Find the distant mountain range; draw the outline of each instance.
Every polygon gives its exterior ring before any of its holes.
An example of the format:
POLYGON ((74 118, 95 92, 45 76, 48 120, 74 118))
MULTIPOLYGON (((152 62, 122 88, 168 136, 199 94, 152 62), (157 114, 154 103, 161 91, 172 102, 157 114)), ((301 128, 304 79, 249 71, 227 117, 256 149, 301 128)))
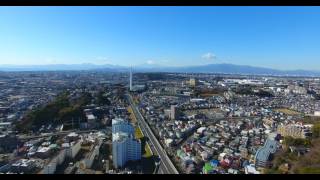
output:
POLYGON ((97 70, 101 69, 108 71, 116 71, 127 70, 127 68, 120 66, 107 64, 103 65, 99 65, 87 63, 83 63, 85 64, 60 64, 40 65, 0 65, 0 71, 78 71, 85 70, 83 71, 90 70, 97 70))
MULTIPOLYGON (((209 64, 207 65, 194 66, 176 67, 167 67, 155 65, 142 65, 133 67, 135 72, 167 72, 190 73, 212 73, 235 74, 263 75, 269 75, 292 76, 315 76, 320 77, 320 71, 298 70, 290 70, 286 71, 260 67, 248 66, 244 65, 222 64, 209 64)), ((94 70, 116 72, 121 72, 128 71, 130 67, 113 65, 108 64, 102 65, 89 64, 71 64, 67 65, 65 64, 43 65, 0 65, 0 71, 66 71, 94 70)))

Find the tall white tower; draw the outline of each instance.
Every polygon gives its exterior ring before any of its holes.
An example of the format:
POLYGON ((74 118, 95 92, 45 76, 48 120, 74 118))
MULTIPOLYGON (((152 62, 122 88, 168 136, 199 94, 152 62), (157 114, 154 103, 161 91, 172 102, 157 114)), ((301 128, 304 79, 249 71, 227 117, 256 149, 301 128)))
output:
POLYGON ((130 91, 132 91, 132 66, 130 69, 130 78, 129 76, 130 84, 129 83, 130 86, 130 91))

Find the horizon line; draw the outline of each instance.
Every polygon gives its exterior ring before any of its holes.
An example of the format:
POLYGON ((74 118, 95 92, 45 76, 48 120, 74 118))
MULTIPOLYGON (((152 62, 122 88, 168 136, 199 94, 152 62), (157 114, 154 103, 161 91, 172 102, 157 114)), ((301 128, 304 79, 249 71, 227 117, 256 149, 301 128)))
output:
POLYGON ((255 68, 264 68, 272 70, 285 71, 307 71, 320 72, 320 70, 314 69, 282 69, 270 67, 263 66, 247 65, 242 64, 222 63, 211 63, 207 64, 189 65, 173 66, 169 66, 158 64, 148 64, 132 65, 126 66, 128 65, 121 65, 108 63, 104 64, 90 63, 77 63, 69 64, 57 63, 55 64, 0 64, 0 68, 21 68, 33 66, 39 66, 37 67, 46 66, 52 66, 57 65, 70 66, 75 65, 73 66, 80 65, 85 65, 104 66, 108 66, 106 65, 113 66, 117 66, 125 68, 135 67, 139 67, 144 66, 141 68, 145 68, 146 65, 151 67, 152 68, 162 67, 169 68, 178 68, 195 67, 213 65, 228 65, 241 66, 245 66, 255 68), (4 67, 6 66, 12 66, 10 67, 4 67))

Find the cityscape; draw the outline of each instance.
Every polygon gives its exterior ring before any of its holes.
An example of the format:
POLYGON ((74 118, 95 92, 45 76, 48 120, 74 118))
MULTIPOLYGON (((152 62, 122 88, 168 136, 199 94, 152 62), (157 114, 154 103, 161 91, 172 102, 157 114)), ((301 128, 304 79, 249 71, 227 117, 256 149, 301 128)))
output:
POLYGON ((319 94, 320 78, 278 77, 209 74, 167 73, 133 73, 131 68, 128 73, 78 72, 27 72, 21 73, 1 72, 1 134, 0 138, 1 148, 1 173, 23 173, 52 174, 57 173, 74 174, 122 174, 131 173, 176 174, 180 173, 225 174, 297 173, 306 171, 304 162, 312 168, 318 166, 307 160, 313 153, 317 153, 319 132, 320 104, 319 94))
MULTIPOLYGON (((0 174, 277 174, 320 174, 320 73, 318 36, 310 38, 320 27, 316 14, 301 12, 295 7, 282 9, 285 15, 274 19, 278 11, 269 6, 270 15, 259 14, 259 8, 235 7, 162 7, 91 7, 68 8, 48 7, 46 13, 35 7, 0 7, 0 20, 5 26, 0 36, 4 41, 0 46, 0 174), (241 25, 241 16, 246 18, 257 15, 252 21, 258 19, 266 24, 250 24, 249 29, 241 25), (203 27, 211 17, 219 26, 203 27), (230 30, 229 20, 239 25, 230 30), (216 47, 217 55, 204 46, 216 47), (294 49, 307 44, 302 51, 294 49), (301 14, 309 17, 309 21, 305 21, 301 14), (296 26, 300 23, 305 23, 302 29, 296 26), (261 31, 267 26, 273 31, 261 31), (210 37, 202 37, 201 33, 210 34, 210 37), (288 31, 294 23, 296 30, 288 31), (269 38, 277 33, 274 42, 269 38), (239 53, 230 41, 239 47, 239 53), (222 15, 229 21, 221 21, 222 15), (250 28, 259 31, 255 35, 250 28), (229 51, 221 50, 228 45, 229 51), (262 41, 257 43, 252 36, 262 41), (227 10, 235 10, 235 15, 227 10), (221 25, 225 25, 227 29, 221 29, 221 25), (297 42, 292 43, 293 36, 297 42), (242 41, 243 36, 249 39, 242 41), (272 55, 264 54, 265 50, 272 55), (64 10, 72 10, 71 14, 64 10), (103 53, 110 55, 106 58, 103 53)), ((319 12, 319 8, 309 10, 319 12)))

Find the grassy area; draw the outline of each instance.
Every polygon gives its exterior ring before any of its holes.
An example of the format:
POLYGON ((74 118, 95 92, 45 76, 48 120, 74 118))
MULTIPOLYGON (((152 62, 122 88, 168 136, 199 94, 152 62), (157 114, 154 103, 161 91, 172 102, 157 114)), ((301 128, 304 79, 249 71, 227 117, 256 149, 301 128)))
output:
POLYGON ((318 167, 302 167, 301 169, 297 170, 297 173, 302 174, 320 174, 320 168, 318 167))
POLYGON ((136 127, 135 130, 135 137, 136 139, 140 139, 144 137, 144 136, 140 128, 141 127, 136 127))
POLYGON ((320 122, 320 117, 312 116, 306 116, 301 120, 303 123, 310 124, 315 124, 320 122))
POLYGON ((140 128, 141 127, 136 127, 135 130, 135 135, 136 139, 141 139, 139 140, 143 141, 142 145, 144 148, 143 147, 144 151, 142 151, 143 155, 143 157, 148 158, 152 156, 153 154, 148 143, 145 142, 145 139, 143 134, 140 128))
POLYGON ((279 109, 275 109, 275 111, 283 113, 287 115, 298 115, 302 114, 296 111, 285 108, 277 108, 279 109))
POLYGON ((218 108, 209 108, 211 109, 206 109, 190 110, 185 110, 184 113, 189 116, 190 115, 202 113, 206 114, 209 113, 214 113, 212 112, 217 113, 221 113, 222 111, 218 108))
POLYGON ((135 103, 133 104, 139 104, 139 102, 138 98, 134 98, 133 102, 135 103))
POLYGON ((145 152, 143 156, 143 157, 148 158, 153 156, 153 154, 150 148, 149 144, 146 143, 145 146, 145 152))
POLYGON ((135 116, 131 107, 130 105, 127 109, 127 110, 130 114, 130 119, 133 124, 134 124, 138 121, 137 120, 135 116))

